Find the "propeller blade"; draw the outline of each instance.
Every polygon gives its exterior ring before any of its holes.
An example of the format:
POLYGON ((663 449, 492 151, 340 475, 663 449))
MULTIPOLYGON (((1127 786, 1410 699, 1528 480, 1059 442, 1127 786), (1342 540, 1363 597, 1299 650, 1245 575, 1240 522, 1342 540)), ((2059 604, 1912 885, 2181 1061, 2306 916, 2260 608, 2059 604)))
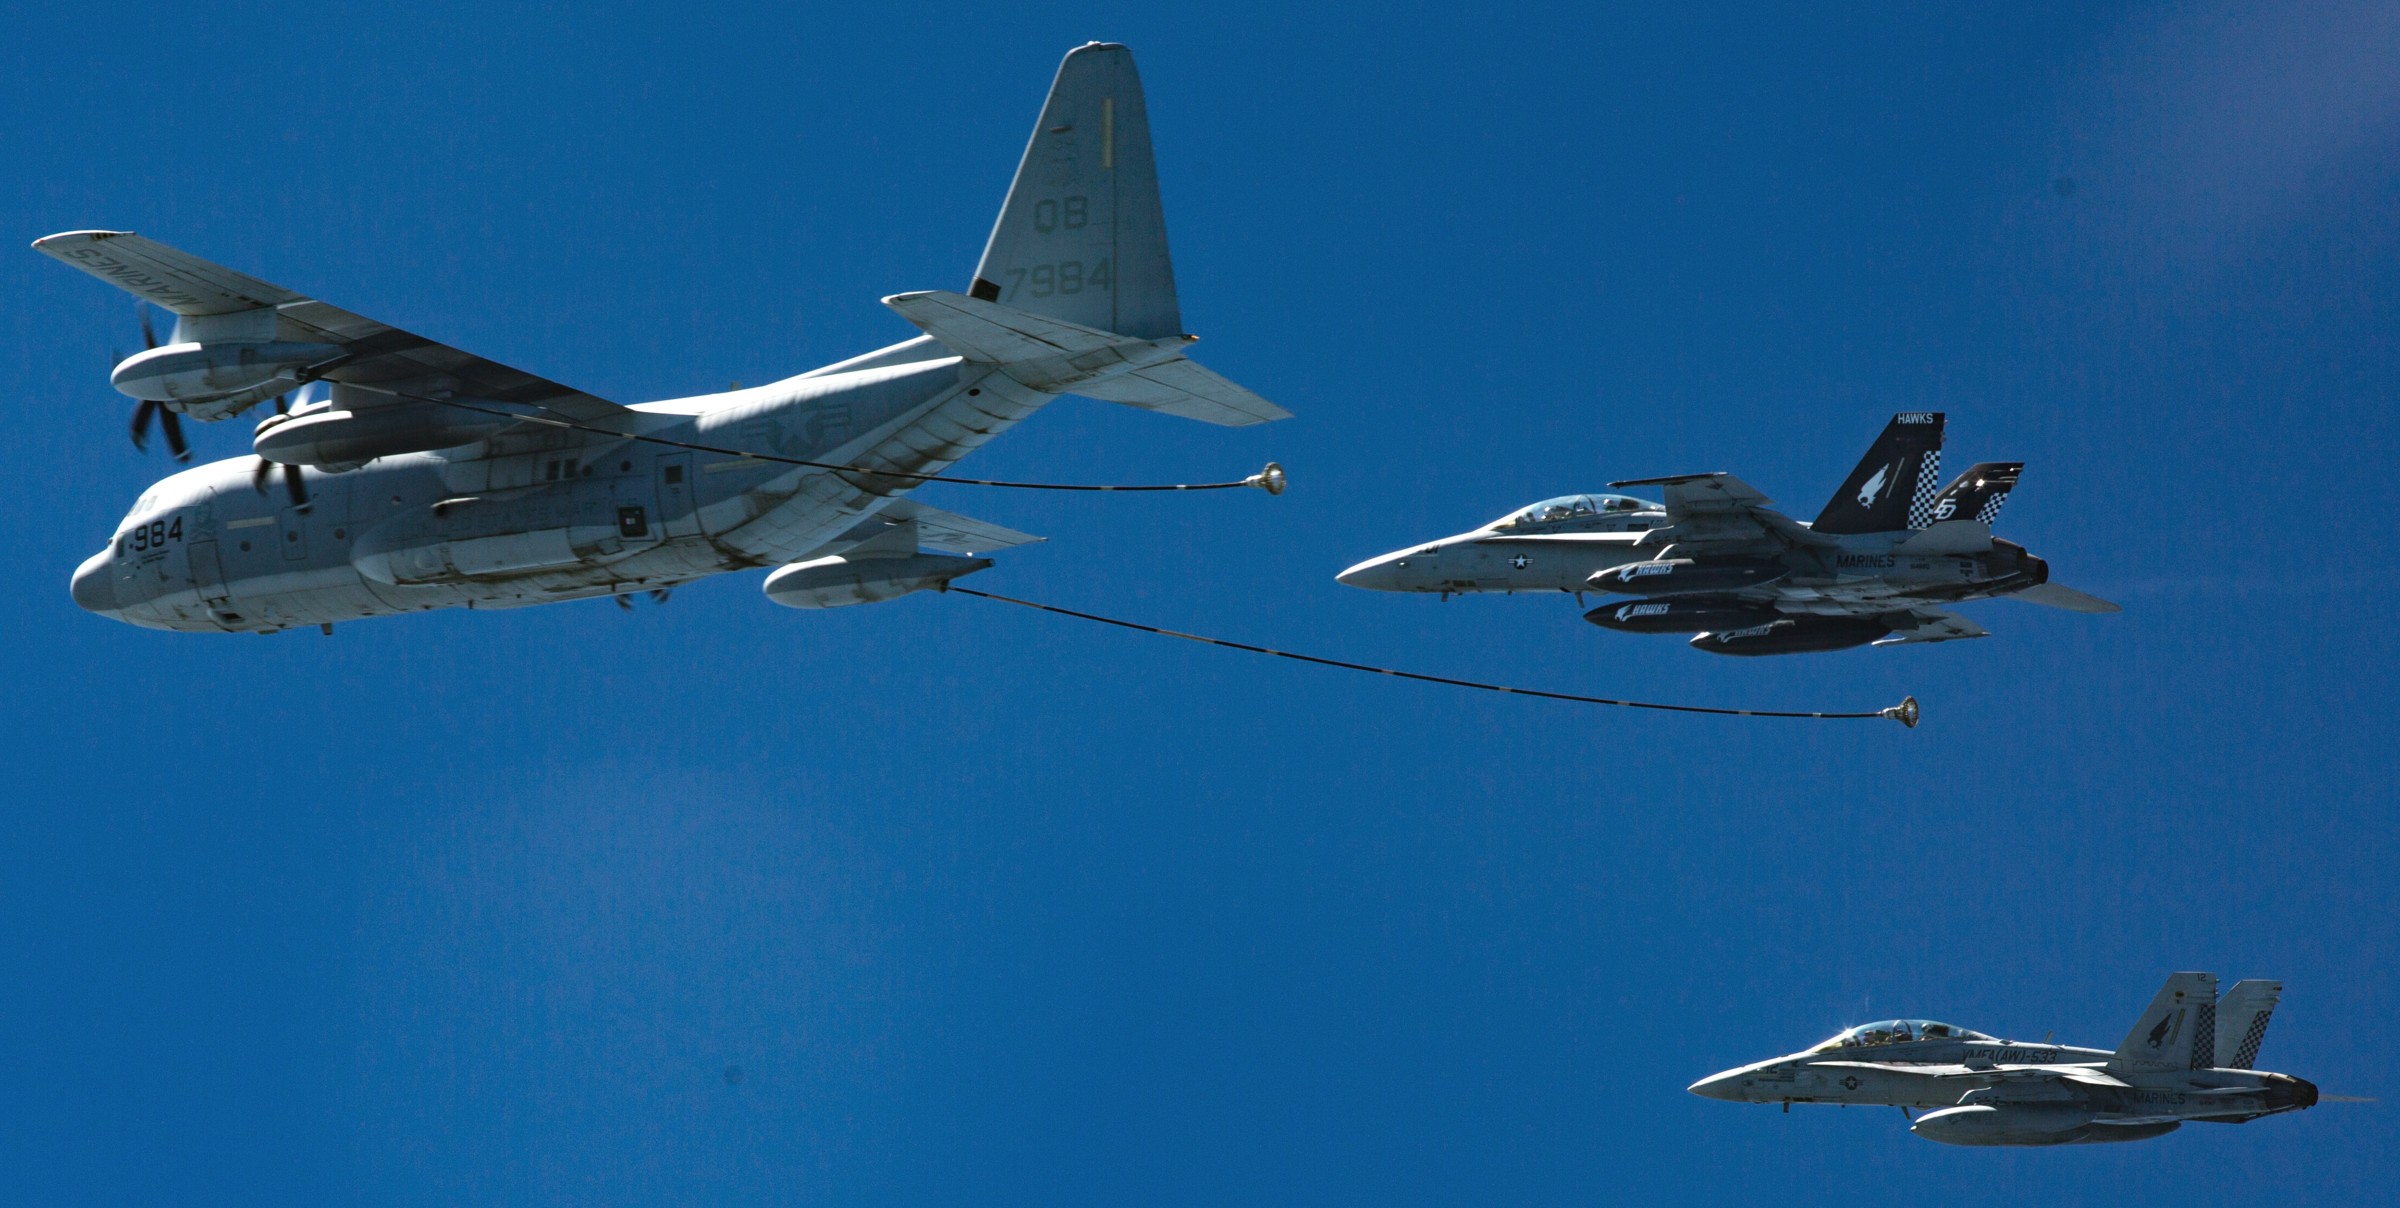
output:
POLYGON ((156 349, 159 345, 154 330, 148 306, 137 304, 141 332, 143 337, 145 349, 156 349))
POLYGON ((257 458, 258 463, 252 475, 252 484, 255 491, 262 495, 267 494, 267 484, 274 471, 276 464, 263 458, 257 458))
POLYGON ((133 415, 130 430, 132 442, 137 450, 146 450, 148 430, 160 408, 155 401, 144 401, 139 403, 133 415))
POLYGON ((295 464, 284 464, 283 469, 285 486, 293 507, 298 511, 307 511, 311 506, 302 479, 302 468, 295 464))
POLYGON ((274 410, 276 414, 281 415, 289 414, 291 396, 289 392, 276 396, 274 403, 274 410))
POLYGON ((648 594, 654 602, 662 605, 668 601, 673 593, 671 588, 652 589, 648 594))
POLYGON ((180 417, 176 412, 161 406, 158 410, 160 428, 169 450, 178 461, 187 462, 191 461, 191 451, 182 433, 180 417))
POLYGON ((617 605, 620 609, 628 612, 633 611, 633 607, 628 596, 621 594, 617 594, 612 597, 617 605))

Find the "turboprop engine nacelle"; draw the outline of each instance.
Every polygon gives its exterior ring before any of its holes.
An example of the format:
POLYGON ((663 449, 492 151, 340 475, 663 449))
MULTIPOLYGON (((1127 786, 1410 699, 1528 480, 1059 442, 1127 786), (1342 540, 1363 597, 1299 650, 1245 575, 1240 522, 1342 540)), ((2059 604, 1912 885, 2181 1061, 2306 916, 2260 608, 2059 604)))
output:
POLYGON ((235 341, 203 343, 177 343, 149 349, 125 359, 111 373, 111 384, 131 398, 162 403, 204 418, 218 418, 296 385, 302 368, 335 358, 345 351, 337 346, 316 343, 235 341))
POLYGON ((1698 601, 1686 599, 1643 599, 1620 604, 1606 604, 1585 614, 1586 620, 1606 628, 1635 633, 1688 633, 1762 626, 1778 619, 1774 610, 1730 601, 1698 601))
POLYGON ((1780 563, 1762 559, 1657 559, 1630 563, 1596 572, 1587 579, 1587 585, 1595 590, 1652 596, 1737 591, 1782 579, 1789 571, 1780 563))
POLYGON ((319 466, 355 465, 381 456, 449 448, 479 441, 510 426, 515 420, 434 404, 396 403, 358 411, 325 410, 270 417, 261 423, 254 438, 254 453, 263 459, 279 463, 319 466))
POLYGON ((778 604, 798 608, 830 608, 885 601, 921 590, 938 587, 956 578, 992 566, 991 559, 921 552, 902 556, 831 556, 790 564, 769 575, 763 586, 767 598, 778 604))
POLYGON ((1866 617, 1780 617, 1768 623, 1739 628, 1727 628, 1698 634, 1689 643, 1694 649, 1722 655, 1750 656, 1833 651, 1868 644, 1890 634, 1888 626, 1866 617))

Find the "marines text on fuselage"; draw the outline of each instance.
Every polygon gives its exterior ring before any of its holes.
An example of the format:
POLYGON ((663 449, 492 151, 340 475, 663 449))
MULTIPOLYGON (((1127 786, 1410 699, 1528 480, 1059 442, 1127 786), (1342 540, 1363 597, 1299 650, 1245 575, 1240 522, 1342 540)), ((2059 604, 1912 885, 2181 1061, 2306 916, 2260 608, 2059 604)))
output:
POLYGON ((1635 597, 1590 609, 1585 619, 1603 627, 1637 633, 1690 634, 1693 648, 1723 655, 1767 655, 1987 636, 1987 631, 1944 606, 1999 595, 2081 612, 2114 612, 2115 604, 2048 582, 2048 565, 2020 546, 1992 536, 1991 525, 2022 470, 2019 463, 1979 463, 1943 487, 1937 477, 1944 422, 1940 412, 1898 414, 1813 523, 1803 525, 1771 509, 1764 494, 1726 473, 1617 482, 1614 487, 1660 486, 1663 503, 1620 494, 1566 496, 1531 505, 1474 531, 1398 550, 1353 566, 1337 577, 1344 584, 1376 590, 1427 593, 1594 591, 1635 597))

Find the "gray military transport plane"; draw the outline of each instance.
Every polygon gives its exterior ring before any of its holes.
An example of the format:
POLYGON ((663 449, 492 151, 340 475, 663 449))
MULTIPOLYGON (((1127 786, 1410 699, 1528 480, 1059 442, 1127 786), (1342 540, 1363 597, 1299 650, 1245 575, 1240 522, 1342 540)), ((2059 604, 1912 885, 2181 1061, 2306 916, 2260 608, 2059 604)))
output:
POLYGON ((780 565, 763 586, 774 603, 822 608, 894 598, 991 565, 977 554, 1035 539, 901 498, 919 480, 725 454, 728 449, 910 476, 936 474, 1065 392, 1230 426, 1284 419, 1289 413, 1187 359, 1141 87, 1128 49, 1094 42, 1065 56, 967 293, 913 292, 883 299, 923 335, 761 388, 625 406, 477 357, 126 233, 80 231, 43 238, 34 247, 175 314, 171 339, 120 362, 111 382, 136 400, 136 444, 154 421, 178 457, 188 457, 177 417, 222 421, 275 397, 278 411, 256 427, 253 455, 186 469, 143 492, 106 547, 75 571, 71 595, 81 607, 143 627, 196 632, 268 631, 448 607, 501 608, 665 588, 719 572, 780 565), (281 396, 316 382, 325 394, 284 412, 281 396))
POLYGON ((2006 1040, 1929 1020, 1890 1020, 1851 1028, 1806 1051, 1722 1072, 1691 1085, 1692 1094, 1735 1102, 1856 1104, 1928 1109, 1912 1123, 1913 1133, 1948 1145, 2033 1146, 2142 1140, 2174 1131, 2186 1122, 2235 1123, 2314 1106, 2319 1090, 2306 1080, 2252 1068, 2282 985, 2265 979, 2239 981, 2220 1000, 2214 973, 2174 973, 2115 1051, 2006 1040))
POLYGON ((1636 597, 1589 610, 1586 619, 1601 627, 1636 633, 1692 634, 1691 647, 1726 655, 1768 655, 1984 637, 1987 631, 1944 606, 1997 595, 2079 612, 2116 612, 2117 605, 2048 581, 2048 565, 2021 546, 1993 537, 1991 525, 2020 475, 2021 463, 1979 463, 1943 487, 1937 478, 1944 424, 1942 413, 1898 414, 1812 524, 1801 524, 1770 508, 1768 497, 1730 474, 1716 473, 1616 482, 1614 488, 1660 486, 1664 503, 1621 494, 1571 495, 1538 502, 1470 532, 1401 549, 1352 566, 1337 577, 1340 583, 1374 590, 1427 593, 1551 591, 1612 593, 1636 597))

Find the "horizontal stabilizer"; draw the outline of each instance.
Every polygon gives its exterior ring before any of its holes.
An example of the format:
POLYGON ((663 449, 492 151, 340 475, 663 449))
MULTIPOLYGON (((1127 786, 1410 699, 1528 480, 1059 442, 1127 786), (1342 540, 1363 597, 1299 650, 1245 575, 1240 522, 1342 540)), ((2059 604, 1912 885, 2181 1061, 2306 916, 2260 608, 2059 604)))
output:
POLYGON ((1226 426, 1245 426, 1289 418, 1291 413, 1187 358, 1180 357, 1166 362, 1078 386, 1077 393, 1097 399, 1226 426))
POLYGON ((945 291, 924 291, 885 298, 885 304, 970 362, 993 364, 1024 385, 1050 393, 1072 393, 1228 426, 1241 426, 1288 418, 1290 413, 1183 356, 1192 336, 1143 339, 1127 337, 945 291))
POLYGON ((1879 615, 1875 619, 1894 630, 1890 635, 1877 641, 1876 645, 1937 642, 1986 637, 1990 634, 1977 624, 1961 616, 1936 609, 1922 608, 1898 613, 1879 615))
POLYGON ((1992 535, 1988 525, 1972 519, 1938 521, 1907 539, 1893 550, 1895 554, 1932 556, 1939 555, 1971 555, 1987 553, 1992 549, 1992 535))
POLYGON ((2006 598, 2082 613, 2102 614, 2120 612, 2122 608, 2114 603, 2055 583, 2043 583, 2009 594, 2006 598))
POLYGON ((921 291, 885 297, 883 303, 969 361, 1003 364, 1106 351, 1120 345, 1151 347, 1152 341, 1134 339, 946 291, 921 291))

